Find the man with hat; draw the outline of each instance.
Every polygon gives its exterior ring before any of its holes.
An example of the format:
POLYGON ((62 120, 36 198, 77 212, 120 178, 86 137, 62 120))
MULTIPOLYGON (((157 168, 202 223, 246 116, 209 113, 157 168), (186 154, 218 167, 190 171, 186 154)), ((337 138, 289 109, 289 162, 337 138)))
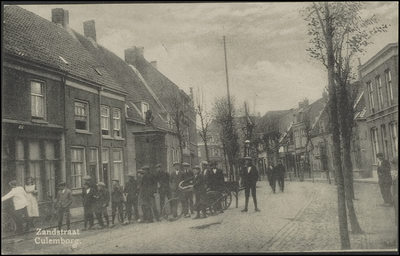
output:
POLYGON ((98 182, 97 185, 97 192, 95 198, 96 198, 95 205, 95 214, 100 226, 99 230, 100 229, 106 228, 105 227, 103 220, 103 216, 104 217, 106 221, 107 229, 109 226, 109 218, 107 208, 109 206, 110 196, 109 192, 106 188, 106 184, 102 182, 98 182))
POLYGON ((157 164, 155 167, 155 169, 157 173, 158 191, 160 199, 160 214, 165 203, 165 199, 167 196, 167 200, 169 200, 171 196, 170 193, 169 180, 169 176, 168 172, 164 171, 161 166, 161 164, 157 164))
POLYGON ((23 232, 23 223, 25 222, 26 227, 29 227, 29 222, 27 209, 28 203, 28 201, 26 197, 26 193, 23 187, 17 185, 17 182, 18 181, 14 180, 9 183, 11 187, 11 191, 4 196, 2 198, 2 202, 4 201, 12 198, 12 199, 14 206, 14 213, 16 225, 16 233, 20 233, 23 232))
POLYGON ((195 202, 194 207, 196 210, 197 214, 194 219, 196 219, 200 218, 200 210, 202 213, 202 218, 206 218, 206 206, 204 200, 205 202, 206 194, 206 187, 204 177, 201 173, 201 171, 200 166, 197 165, 193 167, 193 169, 195 174, 193 179, 190 184, 193 184, 193 188, 195 197, 195 202))
POLYGON ((72 194, 70 190, 66 188, 66 182, 60 182, 58 185, 59 191, 58 189, 57 200, 55 204, 58 209, 57 215, 58 217, 58 229, 61 230, 63 219, 65 213, 67 228, 68 231, 70 228, 70 206, 72 203, 72 194))
POLYGON ((131 222, 132 218, 132 209, 133 207, 134 216, 134 220, 138 220, 139 219, 138 208, 138 185, 136 180, 135 179, 135 174, 133 173, 129 173, 128 176, 129 180, 127 181, 125 185, 124 192, 126 199, 126 208, 127 222, 131 222))
POLYGON ((282 159, 281 161, 279 158, 278 163, 274 168, 273 171, 274 180, 273 181, 273 191, 275 194, 276 181, 278 181, 278 184, 280 188, 281 192, 284 192, 284 182, 285 172, 285 168, 282 163, 282 159))
MULTIPOLYGON (((183 208, 183 212, 186 218, 188 218, 191 216, 190 213, 194 213, 193 206, 193 192, 189 191, 188 191, 183 194, 184 195, 183 208)), ((185 161, 182 165, 184 169, 183 172, 183 179, 188 181, 194 178, 194 174, 192 170, 190 170, 190 164, 186 162, 185 161)))
MULTIPOLYGON (((171 172, 170 177, 170 181, 171 197, 174 198, 178 197, 182 199, 183 199, 183 191, 182 193, 179 189, 179 186, 180 182, 184 180, 183 174, 184 173, 180 171, 180 163, 178 162, 173 163, 174 171, 171 172)), ((172 206, 173 217, 177 217, 177 206, 178 205, 174 204, 172 206)))
MULTIPOLYGON (((215 160, 210 163, 211 167, 207 172, 207 189, 213 191, 217 191, 222 193, 224 186, 224 175, 222 170, 218 168, 217 167, 218 162, 215 160)), ((218 201, 215 205, 215 209, 217 214, 219 213, 223 213, 223 211, 221 201, 218 201)), ((216 201, 219 198, 215 198, 216 201)))
POLYGON ((149 179, 151 191, 150 196, 150 203, 151 209, 157 221, 160 221, 159 215, 160 216, 156 203, 156 199, 155 198, 157 194, 157 186, 158 188, 157 179, 157 174, 155 169, 150 169, 150 168, 147 164, 145 167, 146 172, 149 173, 149 179))
POLYGON ((381 192, 384 202, 384 206, 392 206, 393 204, 393 200, 391 191, 392 179, 390 169, 390 164, 388 160, 384 159, 384 157, 383 153, 377 153, 376 157, 378 158, 378 167, 377 169, 379 184, 381 192))
POLYGON ((250 157, 245 157, 244 160, 245 160, 243 169, 242 170, 242 176, 245 193, 245 208, 241 211, 243 212, 247 212, 248 210, 248 205, 250 193, 250 189, 253 198, 255 209, 255 211, 259 212, 260 211, 257 206, 256 191, 256 184, 258 180, 258 172, 256 168, 252 163, 252 158, 250 157))
POLYGON ((112 223, 111 227, 115 227, 115 219, 117 212, 118 211, 120 222, 124 225, 125 225, 124 221, 123 206, 124 201, 123 190, 122 186, 120 184, 119 179, 114 178, 116 179, 111 180, 113 181, 113 186, 111 194, 112 217, 112 223))
POLYGON ((153 216, 152 209, 157 220, 159 220, 159 216, 158 213, 157 208, 154 208, 155 204, 154 189, 154 178, 150 172, 149 171, 149 167, 150 166, 146 165, 141 168, 142 170, 143 176, 141 177, 141 181, 139 193, 140 200, 139 200, 141 204, 143 215, 142 222, 150 223, 153 222, 153 216))
POLYGON ((87 230, 87 223, 89 223, 89 230, 93 228, 94 224, 94 208, 95 198, 96 192, 94 188, 92 187, 90 182, 86 181, 84 184, 82 194, 82 199, 84 211, 84 227, 83 231, 87 230))

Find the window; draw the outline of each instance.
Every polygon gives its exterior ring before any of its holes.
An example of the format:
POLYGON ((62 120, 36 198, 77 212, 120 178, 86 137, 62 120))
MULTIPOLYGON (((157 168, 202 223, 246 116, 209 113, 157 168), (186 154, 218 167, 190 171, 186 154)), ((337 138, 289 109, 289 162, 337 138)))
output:
POLYGON ((109 130, 110 116, 110 112, 109 107, 103 106, 101 106, 101 123, 102 135, 109 135, 109 130))
POLYGON ((375 112, 374 105, 374 99, 373 90, 373 86, 370 80, 367 84, 368 89, 369 93, 369 101, 370 109, 371 113, 374 113, 375 112))
POLYGON ((319 121, 319 132, 321 133, 325 132, 325 128, 324 123, 323 121, 319 121))
POLYGON ((382 77, 378 76, 374 79, 376 80, 376 85, 378 93, 378 108, 379 110, 383 109, 383 94, 382 89, 381 78, 382 77))
MULTIPOLYGON (((101 181, 107 184, 108 184, 108 179, 109 161, 109 152, 108 148, 103 148, 102 151, 102 174, 101 181)), ((107 186, 108 188, 108 185, 107 186)))
POLYGON ((96 148, 89 148, 89 175, 94 178, 99 181, 100 177, 99 178, 98 160, 98 149, 96 148))
POLYGON ((392 155, 394 156, 398 156, 398 139, 397 135, 398 131, 397 122, 391 122, 389 125, 391 140, 392 155))
POLYGON ((142 115, 145 120, 146 116, 146 112, 149 110, 149 106, 148 103, 144 102, 142 102, 142 115))
POLYGON ((388 105, 390 106, 394 103, 393 100, 393 90, 392 85, 391 74, 390 70, 386 70, 385 73, 386 91, 387 91, 388 105))
POLYGON ((374 158, 376 162, 376 157, 375 157, 378 152, 379 152, 378 137, 378 133, 377 128, 372 128, 371 131, 371 138, 372 146, 373 160, 374 158))
POLYGON ((44 85, 45 84, 33 81, 31 83, 31 116, 37 118, 44 118, 45 103, 44 94, 44 85))
POLYGON ((295 138, 295 146, 296 148, 301 147, 301 141, 300 132, 301 131, 297 130, 294 132, 295 138))
POLYGON ((89 130, 88 127, 89 127, 88 122, 88 103, 80 102, 75 102, 75 129, 80 130, 84 130, 88 131, 89 130))
POLYGON ((85 175, 85 155, 84 148, 72 148, 71 151, 71 167, 72 185, 72 189, 77 189, 82 188, 82 176, 85 175))
POLYGON ((121 137, 121 113, 120 109, 114 109, 113 112, 113 127, 114 137, 121 137))
POLYGON ((388 157, 388 142, 386 134, 386 128, 385 124, 382 124, 381 127, 381 132, 382 142, 383 152, 384 156, 388 157))
POLYGON ((123 181, 122 179, 123 177, 123 166, 122 149, 114 149, 113 152, 113 166, 114 174, 113 178, 115 179, 119 179, 121 185, 123 181))

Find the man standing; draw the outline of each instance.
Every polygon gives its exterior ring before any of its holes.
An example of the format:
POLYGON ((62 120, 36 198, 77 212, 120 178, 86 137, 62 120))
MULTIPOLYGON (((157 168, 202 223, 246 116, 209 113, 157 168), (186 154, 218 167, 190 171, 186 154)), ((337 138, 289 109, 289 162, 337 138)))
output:
POLYGON ((28 202, 26 198, 26 193, 23 187, 21 186, 17 186, 17 182, 18 181, 14 180, 9 183, 10 187, 11 185, 11 190, 9 193, 2 197, 2 202, 11 198, 13 199, 14 207, 14 213, 16 225, 16 233, 20 233, 23 232, 23 225, 24 221, 27 229, 29 226, 28 212, 27 211, 28 202))
POLYGON ((87 230, 87 223, 89 223, 89 230, 93 229, 94 223, 94 207, 96 191, 91 187, 90 188, 90 183, 86 182, 84 185, 82 195, 82 199, 84 211, 84 227, 83 231, 87 230))
POLYGON ((117 211, 120 217, 122 225, 125 225, 124 221, 123 208, 124 199, 123 194, 123 189, 120 184, 118 179, 113 179, 113 185, 111 195, 112 218, 112 223, 111 227, 115 227, 115 219, 117 211))
POLYGON ((129 178, 128 182, 126 182, 124 190, 124 193, 126 197, 126 208, 127 222, 131 222, 132 218, 132 207, 133 209, 134 216, 134 220, 139 220, 138 207, 138 185, 136 180, 135 179, 135 175, 132 173, 127 174, 129 178))
POLYGON ((201 173, 200 167, 197 165, 193 167, 195 174, 193 181, 191 181, 191 184, 193 184, 193 188, 195 197, 195 206, 197 214, 194 219, 196 219, 200 218, 200 210, 202 213, 202 218, 206 218, 206 208, 205 203, 206 191, 206 187, 204 177, 201 173))
POLYGON ((138 187, 139 189, 138 204, 141 208, 142 212, 142 217, 139 222, 142 223, 148 223, 153 222, 149 199, 149 187, 148 180, 145 176, 145 174, 143 170, 140 169, 137 171, 138 175, 138 187))
POLYGON ((60 182, 59 185, 59 189, 56 203, 55 203, 58 209, 59 209, 57 213, 58 219, 58 229, 61 230, 64 214, 66 218, 67 230, 71 229, 70 228, 70 206, 72 203, 72 194, 70 190, 66 188, 66 183, 64 182, 60 182))
POLYGON ((242 172, 242 176, 245 193, 245 208, 241 211, 243 212, 247 212, 248 210, 248 205, 250 193, 250 189, 252 195, 255 208, 255 211, 259 212, 260 211, 257 206, 256 189, 256 184, 258 180, 258 172, 256 168, 252 163, 252 158, 250 157, 245 157, 245 161, 244 166, 242 172))
MULTIPOLYGON (((143 178, 148 187, 148 198, 150 203, 150 207, 152 214, 150 215, 154 216, 157 221, 160 221, 158 209, 157 209, 155 197, 157 193, 157 177, 154 171, 150 171, 150 166, 146 165, 141 168, 144 172, 144 174, 143 178)), ((153 220, 153 216, 151 219, 153 220)))
POLYGON ((392 206, 393 204, 393 200, 391 192, 391 188, 392 180, 390 169, 390 164, 384 157, 382 153, 379 153, 376 155, 378 159, 378 166, 377 170, 380 188, 382 196, 384 200, 384 206, 392 206))
POLYGON ((165 203, 165 199, 167 196, 167 200, 170 199, 171 195, 170 196, 169 178, 169 174, 161 168, 161 164, 157 164, 155 167, 157 174, 158 187, 158 191, 160 199, 160 212, 161 212, 165 203))
POLYGON ((95 207, 95 214, 97 219, 100 226, 99 230, 100 229, 102 229, 106 227, 109 228, 109 218, 107 210, 107 208, 109 204, 110 199, 110 195, 107 189, 106 188, 105 183, 101 182, 97 182, 97 190, 95 198, 96 198, 95 207), (106 226, 105 226, 103 221, 103 217, 105 218, 106 222, 106 226))
MULTIPOLYGON (((191 216, 190 213, 194 213, 193 208, 193 192, 189 191, 188 191, 184 193, 184 213, 186 218, 188 218, 191 216)), ((185 162, 182 165, 184 169, 183 176, 184 178, 182 179, 187 180, 193 179, 194 175, 192 171, 190 169, 190 164, 185 162)))
MULTIPOLYGON (((174 198, 178 197, 182 199, 183 199, 183 194, 179 189, 179 183, 184 179, 183 174, 180 170, 180 163, 176 162, 172 165, 174 166, 174 170, 170 175, 170 181, 171 197, 174 198)), ((173 217, 177 217, 177 206, 175 203, 172 207, 173 217)))
POLYGON ((282 160, 278 160, 278 164, 277 165, 274 169, 275 169, 274 173, 275 173, 274 185, 273 187, 275 193, 275 182, 277 179, 281 192, 284 192, 284 185, 285 169, 282 163, 282 160))
MULTIPOLYGON (((217 191, 222 193, 224 186, 224 175, 222 170, 218 168, 217 167, 217 161, 214 161, 210 163, 211 167, 208 171, 207 174, 207 189, 211 190, 212 191, 217 191)), ((218 201, 215 205, 215 209, 217 213, 223 213, 223 211, 221 201, 218 201)), ((216 200, 218 199, 217 197, 216 200)))

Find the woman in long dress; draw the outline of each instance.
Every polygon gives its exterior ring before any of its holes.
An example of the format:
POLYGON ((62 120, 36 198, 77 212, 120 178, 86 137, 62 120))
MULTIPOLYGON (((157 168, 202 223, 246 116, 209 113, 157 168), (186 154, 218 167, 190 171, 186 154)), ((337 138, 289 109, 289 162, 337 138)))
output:
POLYGON ((28 177, 26 182, 25 189, 27 195, 26 196, 28 203, 27 210, 29 219, 29 223, 30 227, 33 227, 33 218, 35 218, 39 217, 39 213, 37 199, 37 193, 36 186, 33 182, 33 178, 32 177, 28 177))

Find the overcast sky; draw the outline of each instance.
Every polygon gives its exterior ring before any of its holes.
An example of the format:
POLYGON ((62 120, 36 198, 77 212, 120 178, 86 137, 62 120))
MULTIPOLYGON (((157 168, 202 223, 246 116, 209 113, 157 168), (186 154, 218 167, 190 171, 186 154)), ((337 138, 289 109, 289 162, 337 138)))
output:
MULTIPOLYGON (((20 6, 51 21, 51 8, 63 8, 68 10, 70 27, 83 35, 83 21, 95 20, 98 43, 124 59, 124 50, 133 46, 144 46, 144 56, 147 61, 157 61, 158 69, 182 89, 189 94, 189 87, 193 87, 195 92, 202 91, 209 110, 215 98, 227 94, 224 58, 223 35, 226 39, 228 68, 231 97, 235 98, 238 106, 243 107, 244 101, 248 101, 253 112, 263 115, 268 111, 295 108, 304 98, 308 98, 311 103, 322 97, 322 90, 327 84, 327 71, 321 64, 310 58, 305 49, 310 46, 307 34, 307 22, 303 20, 299 11, 311 3, 301 2, 258 3, 216 3, 120 4, 22 5, 20 6)), ((365 2, 365 15, 375 14, 381 23, 391 24, 388 32, 373 38, 374 44, 368 47, 365 55, 360 57, 363 64, 386 45, 398 41, 398 2, 365 2)))

